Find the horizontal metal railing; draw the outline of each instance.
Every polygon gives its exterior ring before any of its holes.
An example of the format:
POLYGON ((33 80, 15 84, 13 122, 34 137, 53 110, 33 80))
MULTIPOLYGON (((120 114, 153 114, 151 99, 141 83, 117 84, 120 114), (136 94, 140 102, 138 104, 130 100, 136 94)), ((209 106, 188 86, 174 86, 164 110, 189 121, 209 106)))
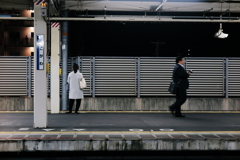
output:
MULTIPOLYGON (((87 82, 88 86, 84 91, 84 96, 131 96, 135 97, 150 96, 173 96, 167 91, 172 75, 172 71, 175 64, 175 58, 171 57, 70 57, 68 60, 68 73, 71 72, 73 63, 78 63, 83 74, 87 82)), ((189 77, 190 86, 188 90, 188 96, 209 96, 214 97, 218 96, 223 97, 233 97, 240 96, 240 58, 223 58, 189 57, 186 60, 186 69, 193 69, 193 74, 189 77)), ((0 96, 34 96, 34 57, 0 57, 0 96)), ((50 83, 51 73, 49 73, 48 80, 48 94, 50 97, 50 83)), ((60 76, 60 93, 62 90, 62 76, 60 76)), ((51 65, 49 56, 48 60, 51 65)))
POLYGON ((240 58, 229 58, 228 61, 228 96, 238 96, 239 98, 240 94, 240 58))
POLYGON ((1 57, 0 60, 0 96, 26 96, 27 84, 27 79, 26 75, 27 71, 26 72, 27 66, 27 58, 25 57, 1 57))
POLYGON ((170 96, 169 92, 168 91, 168 86, 171 80, 173 67, 174 67, 174 59, 172 58, 167 58, 163 59, 157 58, 141 58, 140 61, 140 96, 162 96, 160 95, 166 96, 170 96))
POLYGON ((190 85, 188 92, 189 95, 196 96, 224 96, 224 72, 224 58, 220 59, 214 59, 200 58, 202 59, 187 58, 187 70, 188 68, 192 70, 193 70, 193 74, 191 75, 189 79, 190 85))
POLYGON ((107 95, 109 96, 113 95, 114 96, 119 95, 132 96, 136 95, 135 90, 136 79, 135 75, 136 69, 136 64, 135 59, 111 59, 97 58, 95 61, 95 95, 98 96, 103 96, 107 95))

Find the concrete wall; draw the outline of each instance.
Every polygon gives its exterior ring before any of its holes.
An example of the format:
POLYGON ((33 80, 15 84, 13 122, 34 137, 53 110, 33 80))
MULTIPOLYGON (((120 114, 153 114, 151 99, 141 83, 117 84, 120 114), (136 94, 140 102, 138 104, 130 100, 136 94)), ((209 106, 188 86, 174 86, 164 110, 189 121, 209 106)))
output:
POLYGON ((21 97, 17 98, 0 98, 0 111, 29 111, 33 110, 33 99, 31 98, 26 98, 21 97))
MULTIPOLYGON (((83 98, 81 105, 80 110, 87 111, 167 111, 169 105, 173 103, 176 100, 173 98, 128 98, 121 97, 123 98, 106 97, 102 98, 98 97, 99 98, 83 98)), ((182 107, 182 110, 189 111, 240 111, 240 98, 189 98, 182 107)), ((18 98, 0 98, 0 111, 33 111, 33 98, 26 98, 20 97, 18 98)), ((47 107, 50 111, 50 97, 47 100, 47 107)))

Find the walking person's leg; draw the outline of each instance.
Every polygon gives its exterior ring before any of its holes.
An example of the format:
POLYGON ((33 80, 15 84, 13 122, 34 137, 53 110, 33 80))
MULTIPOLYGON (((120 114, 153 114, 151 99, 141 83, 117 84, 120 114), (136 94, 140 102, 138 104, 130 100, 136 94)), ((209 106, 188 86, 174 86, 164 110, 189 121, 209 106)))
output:
POLYGON ((69 99, 69 112, 65 112, 68 113, 72 113, 72 109, 74 101, 74 99, 69 99))
POLYGON ((176 100, 170 107, 169 105, 169 109, 174 116, 178 116, 181 115, 181 109, 180 109, 182 104, 186 101, 186 90, 184 89, 178 89, 176 95, 176 100), (174 113, 175 110, 175 115, 174 113))
POLYGON ((176 109, 175 116, 178 117, 185 117, 183 116, 182 116, 181 109, 181 105, 184 104, 187 98, 186 91, 186 89, 179 89, 178 92, 178 103, 176 104, 178 104, 175 109, 176 109))
POLYGON ((177 114, 173 112, 176 112, 176 109, 179 107, 180 103, 179 89, 177 89, 176 98, 175 102, 171 105, 169 106, 169 110, 170 110, 172 115, 174 116, 177 114))
POLYGON ((75 113, 78 114, 78 111, 80 107, 81 103, 81 99, 78 99, 77 98, 76 103, 75 113))
POLYGON ((178 97, 176 94, 176 99, 174 103, 173 104, 169 106, 169 110, 170 110, 172 115, 175 116, 175 113, 174 113, 177 106, 175 105, 177 105, 178 97))

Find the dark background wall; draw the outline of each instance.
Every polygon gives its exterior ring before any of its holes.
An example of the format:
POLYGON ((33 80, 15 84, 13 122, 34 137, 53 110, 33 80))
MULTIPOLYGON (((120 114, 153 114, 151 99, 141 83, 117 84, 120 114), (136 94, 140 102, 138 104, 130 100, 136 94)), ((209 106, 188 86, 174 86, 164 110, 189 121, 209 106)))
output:
POLYGON ((150 42, 164 42, 165 44, 159 46, 159 57, 171 57, 181 54, 185 56, 198 57, 235 57, 239 56, 240 50, 239 44, 240 42, 240 24, 236 23, 223 23, 223 32, 229 34, 228 38, 224 39, 220 39, 214 38, 214 34, 219 30, 219 23, 202 23, 196 22, 197 23, 172 22, 170 23, 148 22, 95 22, 89 21, 74 22, 70 21, 69 24, 69 56, 79 56, 77 55, 85 56, 143 56, 152 57, 156 56, 156 44, 150 42))

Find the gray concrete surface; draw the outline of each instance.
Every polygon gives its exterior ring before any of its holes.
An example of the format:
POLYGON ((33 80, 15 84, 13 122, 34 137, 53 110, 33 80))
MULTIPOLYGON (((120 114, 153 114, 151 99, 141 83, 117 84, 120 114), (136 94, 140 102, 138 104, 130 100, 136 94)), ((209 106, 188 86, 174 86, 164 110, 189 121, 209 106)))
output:
MULTIPOLYGON (((74 131, 74 129, 82 129, 85 131, 129 131, 129 129, 141 129, 144 131, 158 131, 161 129, 172 129, 175 131, 240 131, 240 113, 187 113, 185 118, 174 117, 169 113, 81 113, 77 115, 75 114, 66 114, 62 113, 60 114, 48 114, 48 125, 47 129, 54 129, 54 131, 74 131)), ((27 132, 28 131, 42 131, 42 129, 33 129, 33 113, 0 113, 0 131, 18 131, 22 128, 28 128, 27 132)))
MULTIPOLYGON (((100 97, 94 98, 86 97, 82 102, 80 109, 82 110, 91 111, 91 110, 98 111, 104 110, 107 111, 133 111, 131 110, 138 111, 164 111, 168 110, 168 106, 174 102, 176 98, 152 98, 148 97, 142 98, 131 98, 127 97, 127 98, 123 97, 119 98, 119 97, 113 98, 115 97, 100 97)), ((240 111, 240 98, 196 98, 190 97, 192 98, 188 98, 184 105, 182 106, 182 110, 191 111, 240 111)), ((26 98, 22 97, 16 98, 7 97, 5 98, 0 98, 0 111, 33 111, 33 98, 26 98)), ((50 97, 47 100, 47 109, 51 111, 50 101, 50 97)))
MULTIPOLYGON (((188 150, 189 151, 195 150, 201 151, 218 150, 229 151, 240 150, 240 143, 238 140, 216 139, 210 139, 206 140, 200 139, 187 139, 187 138, 179 140, 169 139, 158 139, 152 140, 144 139, 134 140, 136 139, 122 140, 118 139, 112 140, 83 140, 75 139, 71 140, 51 139, 46 140, 42 139, 34 140, 30 140, 26 138, 24 139, 8 139, 0 141, 0 152, 18 152, 49 151, 184 151, 188 150)), ((48 136, 47 134, 43 136, 48 136)), ((81 134, 76 135, 80 136, 81 134)))
POLYGON ((43 128, 33 129, 33 113, 0 113, 0 152, 15 152, 58 151, 212 151, 240 151, 240 127, 239 114, 233 113, 201 113, 186 113, 186 118, 180 118, 174 117, 169 113, 90 113, 70 114, 48 114, 48 127, 44 129, 43 128), (169 131, 170 128, 174 131, 169 131), (133 131, 128 130, 133 129, 133 131))

